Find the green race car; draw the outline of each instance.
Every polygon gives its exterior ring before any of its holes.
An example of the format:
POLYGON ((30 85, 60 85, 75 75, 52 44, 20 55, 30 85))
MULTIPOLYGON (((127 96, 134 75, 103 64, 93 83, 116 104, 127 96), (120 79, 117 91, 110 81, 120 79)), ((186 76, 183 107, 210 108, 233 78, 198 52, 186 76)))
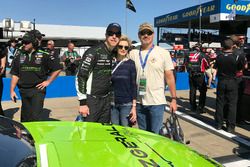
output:
POLYGON ((61 121, 41 122, 33 122, 21 124, 6 118, 0 117, 1 130, 0 141, 2 150, 0 153, 0 161, 5 167, 12 166, 25 166, 58 167, 118 167, 205 167, 223 166, 215 161, 192 150, 183 144, 175 142, 165 137, 141 130, 135 128, 131 128, 107 124, 80 122, 65 122, 61 121), (10 156, 9 160, 6 156, 10 156), (18 144, 12 144, 16 142, 18 144))

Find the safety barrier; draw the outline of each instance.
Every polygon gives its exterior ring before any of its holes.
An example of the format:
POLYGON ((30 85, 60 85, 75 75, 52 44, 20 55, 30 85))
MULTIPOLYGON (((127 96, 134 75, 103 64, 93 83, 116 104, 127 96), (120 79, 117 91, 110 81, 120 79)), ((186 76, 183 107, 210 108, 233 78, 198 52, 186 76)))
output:
MULTIPOLYGON (((75 81, 75 77, 73 76, 59 76, 52 84, 47 87, 46 99, 47 98, 52 98, 65 97, 69 97, 76 96, 75 81)), ((189 89, 188 77, 188 73, 177 73, 177 82, 176 86, 177 90, 185 90, 189 89)), ((10 78, 3 78, 4 86, 2 99, 2 101, 6 101, 10 100, 10 78)), ((18 89, 16 89, 16 94, 17 92, 18 97, 20 97, 18 89)))

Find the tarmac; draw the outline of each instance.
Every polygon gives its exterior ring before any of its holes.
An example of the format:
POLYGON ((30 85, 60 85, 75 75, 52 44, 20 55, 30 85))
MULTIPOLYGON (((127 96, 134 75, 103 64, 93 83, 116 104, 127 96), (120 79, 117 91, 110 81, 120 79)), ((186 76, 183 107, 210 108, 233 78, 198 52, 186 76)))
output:
MULTIPOLYGON (((191 113, 189 110, 189 103, 188 99, 189 95, 189 90, 177 91, 178 114, 180 123, 185 135, 185 140, 191 142, 187 146, 199 152, 200 153, 208 156, 214 158, 220 162, 226 163, 236 161, 246 161, 246 166, 250 166, 250 143, 250 125, 243 126, 239 127, 237 125, 235 134, 229 134, 221 129, 219 132, 213 128, 214 124, 215 100, 216 96, 215 93, 216 89, 209 89, 207 93, 207 98, 206 105, 205 109, 206 113, 200 114, 191 113), (238 138, 244 140, 247 144, 242 143, 236 140, 234 140, 238 138)), ((46 120, 53 121, 74 121, 78 113, 78 107, 79 103, 76 97, 67 97, 63 98, 49 98, 45 99, 44 110, 42 117, 46 120)), ((17 121, 20 121, 20 111, 21 103, 19 98, 16 103, 11 101, 7 101, 1 102, 6 116, 11 118, 17 121)), ((169 118, 169 113, 165 111, 164 119, 169 118)), ((166 94, 166 99, 169 100, 168 95, 168 91, 166 94)), ((231 165, 224 165, 229 167, 231 165)), ((137 129, 137 126, 133 127, 137 129)))

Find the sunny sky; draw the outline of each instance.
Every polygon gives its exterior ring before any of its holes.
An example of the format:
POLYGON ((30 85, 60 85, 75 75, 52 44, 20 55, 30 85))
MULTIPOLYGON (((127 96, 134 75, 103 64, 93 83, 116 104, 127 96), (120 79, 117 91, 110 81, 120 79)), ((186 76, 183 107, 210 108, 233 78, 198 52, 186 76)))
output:
POLYGON ((200 3, 211 1, 211 0, 140 0, 131 0, 135 7, 138 12, 135 13, 125 8, 125 0, 21 0, 8 0, 4 1, 1 1, 0 21, 6 18, 11 18, 15 21, 27 20, 31 21, 35 18, 37 24, 55 24, 66 25, 89 26, 96 26, 105 27, 111 22, 116 22, 120 23, 123 29, 123 33, 126 33, 126 28, 127 26, 127 35, 133 40, 137 40, 137 35, 138 27, 141 23, 146 22, 153 24, 155 17, 196 5, 200 3), (127 25, 125 20, 127 14, 127 25))

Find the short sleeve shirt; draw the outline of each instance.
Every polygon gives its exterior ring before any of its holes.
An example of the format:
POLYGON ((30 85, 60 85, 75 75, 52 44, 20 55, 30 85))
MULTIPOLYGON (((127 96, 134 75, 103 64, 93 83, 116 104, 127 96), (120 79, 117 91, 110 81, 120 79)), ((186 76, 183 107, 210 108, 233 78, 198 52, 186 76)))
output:
MULTIPOLYGON (((165 93, 165 71, 173 70, 174 68, 169 51, 166 50, 158 46, 154 46, 153 50, 150 53, 144 69, 144 73, 140 61, 139 52, 141 52, 137 49, 132 50, 129 55, 130 58, 135 62, 137 74, 137 85, 139 85, 140 78, 143 74, 146 78, 147 82, 146 87, 146 95, 142 96, 138 96, 138 100, 144 105, 155 105, 166 104, 165 93)), ((141 51, 142 59, 144 61, 146 56, 148 52, 148 50, 143 50, 145 51, 141 51)))

